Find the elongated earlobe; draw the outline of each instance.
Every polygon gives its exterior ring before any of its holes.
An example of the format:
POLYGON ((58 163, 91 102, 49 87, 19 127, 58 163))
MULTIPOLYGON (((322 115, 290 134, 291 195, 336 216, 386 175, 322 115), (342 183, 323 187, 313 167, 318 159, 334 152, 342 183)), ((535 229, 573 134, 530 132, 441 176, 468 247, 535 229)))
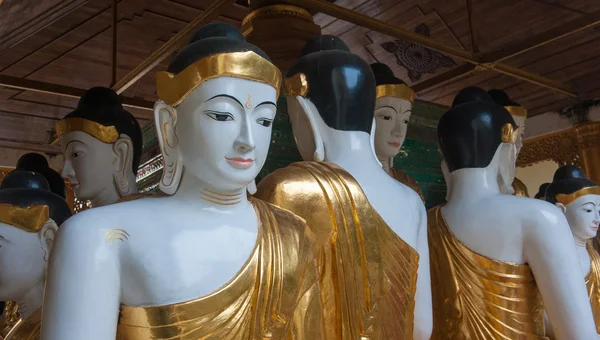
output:
POLYGON ((250 195, 254 195, 256 192, 257 191, 256 182, 254 179, 252 182, 247 185, 247 190, 250 195))
POLYGON ((133 145, 131 140, 129 137, 122 135, 113 145, 113 150, 115 154, 115 159, 114 163, 115 169, 113 174, 113 178, 117 186, 120 196, 125 196, 133 193, 132 191, 131 183, 129 183, 129 176, 128 172, 131 172, 133 159, 133 145))
POLYGON ((177 117, 176 109, 159 100, 154 107, 154 112, 157 136, 163 157, 163 171, 159 187, 164 193, 172 195, 177 191, 183 170, 183 165, 178 144, 178 139, 176 131, 177 117))
MULTIPOLYGON (((375 159, 381 168, 383 166, 381 162, 379 160, 375 151, 375 142, 376 124, 376 120, 377 119, 373 118, 373 124, 371 128, 370 137, 370 144, 372 152, 375 158, 375 159)), ((390 161, 389 159, 390 165, 389 163, 390 170, 393 166, 393 159, 392 157, 390 161)))
POLYGON ((48 261, 50 253, 52 249, 54 239, 57 231, 58 231, 58 227, 54 220, 50 219, 46 221, 46 222, 42 228, 38 233, 41 247, 43 251, 44 255, 44 261, 48 261))
POLYGON ((296 98, 306 115, 310 125, 313 135, 315 143, 314 160, 320 162, 325 159, 325 153, 323 140, 317 125, 315 117, 315 113, 312 108, 307 99, 298 95, 296 98))
POLYGON ((556 203, 555 206, 559 208, 563 213, 564 214, 566 214, 566 206, 564 204, 560 203, 556 203))

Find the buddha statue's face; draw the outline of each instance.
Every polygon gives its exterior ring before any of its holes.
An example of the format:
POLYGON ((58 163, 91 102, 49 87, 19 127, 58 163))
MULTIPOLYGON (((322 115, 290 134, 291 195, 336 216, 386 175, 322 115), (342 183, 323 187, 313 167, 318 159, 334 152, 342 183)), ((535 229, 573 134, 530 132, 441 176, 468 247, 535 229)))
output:
POLYGON ((407 130, 411 115, 412 104, 406 100, 393 97, 383 97, 376 100, 375 115, 376 126, 375 139, 375 151, 379 159, 385 159, 395 157, 398 153, 406 137, 407 130))
POLYGON ((556 204, 563 210, 568 221, 573 234, 577 238, 583 240, 587 240, 596 236, 600 222, 599 209, 600 211, 600 195, 589 194, 580 197, 566 206, 563 206, 559 203, 556 204))
POLYGON ((515 141, 516 151, 516 155, 518 156, 523 145, 523 141, 525 130, 525 125, 526 117, 518 116, 512 116, 515 122, 519 128, 519 135, 516 142, 515 141))
POLYGON ((61 136, 61 142, 64 158, 64 166, 62 172, 62 176, 70 182, 71 187, 75 193, 76 197, 82 200, 93 200, 104 190, 109 186, 114 186, 114 182, 113 175, 117 169, 117 157, 112 144, 105 143, 84 132, 79 131, 67 132, 61 136))
POLYGON ((209 184, 217 189, 234 190, 245 187, 255 179, 265 162, 271 139, 272 123, 276 113, 277 92, 272 86, 259 82, 230 77, 220 77, 204 82, 191 93, 184 100, 176 109, 177 120, 175 134, 181 159, 186 172, 190 172, 205 183, 209 184))

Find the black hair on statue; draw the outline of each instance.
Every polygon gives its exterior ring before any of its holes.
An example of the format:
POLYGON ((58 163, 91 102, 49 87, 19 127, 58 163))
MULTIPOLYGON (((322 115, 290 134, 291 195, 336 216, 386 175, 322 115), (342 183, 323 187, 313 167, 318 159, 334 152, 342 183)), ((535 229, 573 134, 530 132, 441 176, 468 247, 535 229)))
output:
POLYGON ((518 103, 510 99, 508 95, 504 91, 496 89, 493 89, 488 91, 489 96, 491 97, 493 101, 502 106, 515 106, 519 107, 522 106, 518 103))
POLYGON ((50 216, 56 223, 59 226, 67 219, 71 216, 71 211, 66 201, 61 197, 50 191, 50 185, 43 175, 30 171, 16 170, 7 174, 0 185, 0 204, 8 204, 24 208, 33 205, 47 205, 49 208, 50 216))
POLYGON ((533 198, 545 200, 545 194, 547 189, 550 184, 551 183, 542 183, 544 184, 540 185, 538 192, 533 198))
POLYGON ((46 159, 43 155, 35 153, 27 153, 20 157, 17 163, 16 170, 34 171, 44 176, 50 185, 50 190, 64 199, 66 199, 65 181, 59 173, 49 167, 49 165, 46 159))
POLYGON ((259 48, 247 42, 241 32, 235 27, 229 24, 217 22, 208 24, 200 28, 193 37, 187 46, 177 53, 168 66, 168 72, 178 74, 197 61, 211 55, 223 53, 240 52, 252 51, 270 62, 270 58, 259 48))
POLYGON ((516 127, 514 120, 510 114, 501 106, 495 103, 483 89, 476 87, 469 87, 460 91, 454 100, 453 107, 442 116, 438 124, 438 140, 441 152, 448 166, 450 172, 464 168, 483 168, 489 165, 502 141, 501 136, 502 127, 508 123, 516 127))
POLYGON ((123 108, 119 97, 115 91, 109 88, 101 87, 95 87, 86 91, 79 101, 77 108, 72 112, 66 115, 63 119, 72 118, 80 118, 92 121, 104 126, 114 126, 118 133, 126 135, 132 140, 133 150, 132 172, 136 175, 142 155, 143 139, 142 132, 138 122, 134 116, 123 108))
POLYGON ((380 63, 374 63, 370 65, 370 67, 374 74, 376 82, 376 86, 382 85, 395 84, 406 84, 403 80, 396 77, 391 69, 386 64, 380 63))
POLYGON ((301 58, 289 71, 287 75, 289 77, 301 72, 307 77, 309 90, 306 97, 314 104, 325 123, 333 129, 344 131, 362 131, 370 133, 373 122, 376 92, 376 83, 375 78, 368 63, 358 56, 350 52, 345 43, 337 37, 325 35, 312 38, 304 47, 301 58))
POLYGON ((586 177, 582 169, 573 165, 567 165, 559 168, 554 174, 553 181, 546 190, 545 195, 546 201, 554 204, 557 202, 555 197, 559 194, 569 194, 585 188, 597 186, 597 184, 586 177))

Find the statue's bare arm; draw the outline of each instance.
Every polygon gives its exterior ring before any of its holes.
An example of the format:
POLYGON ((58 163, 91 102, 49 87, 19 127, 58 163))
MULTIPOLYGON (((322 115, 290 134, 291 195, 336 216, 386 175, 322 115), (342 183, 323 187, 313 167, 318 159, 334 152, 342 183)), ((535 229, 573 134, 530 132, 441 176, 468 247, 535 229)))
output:
POLYGON ((431 336, 433 325, 432 302, 431 282, 430 277, 429 251, 427 225, 427 215, 424 207, 421 201, 418 201, 419 217, 418 245, 419 261, 416 296, 415 297, 414 326, 414 340, 428 340, 431 336))

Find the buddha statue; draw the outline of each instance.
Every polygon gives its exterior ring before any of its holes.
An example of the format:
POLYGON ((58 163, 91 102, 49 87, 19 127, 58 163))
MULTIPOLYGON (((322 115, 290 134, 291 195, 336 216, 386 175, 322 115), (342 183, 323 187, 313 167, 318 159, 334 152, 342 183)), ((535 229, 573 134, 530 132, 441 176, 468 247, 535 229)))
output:
POLYGON ((579 268, 574 243, 564 241, 570 237, 567 221, 561 211, 547 202, 502 194, 499 186, 509 187, 514 180, 516 152, 515 144, 519 135, 519 130, 510 114, 491 99, 483 89, 471 87, 460 91, 455 98, 452 108, 441 117, 438 127, 439 146, 447 166, 451 189, 447 204, 433 208, 428 213, 434 320, 432 339, 547 339, 544 327, 544 307, 553 326, 557 339, 597 339, 592 314, 579 268))
POLYGON ((49 183, 51 192, 65 199, 67 198, 65 187, 65 181, 60 174, 51 168, 50 167, 47 160, 43 155, 36 153, 28 153, 21 156, 17 162, 16 170, 32 171, 43 175, 48 182, 49 183))
POLYGON ((68 181, 78 200, 90 200, 93 208, 115 203, 125 196, 137 193, 136 176, 142 153, 142 134, 139 124, 133 115, 123 109, 118 95, 110 88, 96 87, 88 90, 81 98, 76 109, 67 115, 56 123, 56 131, 61 143, 64 160, 62 175, 68 181))
POLYGON ((544 183, 539 187, 538 192, 534 197, 534 198, 538 199, 545 200, 545 194, 547 189, 550 184, 551 183, 544 183))
MULTIPOLYGON (((523 145, 523 138, 525 130, 525 122, 527 118, 527 110, 518 103, 511 100, 505 92, 501 90, 491 90, 487 92, 493 100, 498 104, 504 107, 511 115, 519 128, 519 135, 515 144, 516 154, 518 156, 523 145)), ((506 193, 511 193, 517 196, 525 197, 529 197, 526 185, 522 181, 515 177, 511 189, 506 193)))
POLYGON ((307 42, 300 59, 289 71, 284 86, 294 137, 303 161, 275 171, 262 179, 258 186, 256 196, 295 213, 306 220, 319 239, 327 242, 320 251, 318 264, 321 272, 320 291, 324 307, 328 339, 429 339, 431 331, 431 303, 425 209, 421 199, 414 191, 390 177, 382 168, 375 155, 371 138, 374 132, 375 80, 369 65, 358 56, 349 52, 348 48, 339 38, 331 36, 319 36, 307 42))
POLYGON ((595 183, 587 178, 581 169, 572 165, 567 165, 557 169, 552 182, 547 188, 545 198, 547 202, 555 204, 565 215, 569 224, 576 245, 577 253, 582 271, 586 284, 590 303, 595 321, 596 331, 600 334, 600 256, 591 243, 592 239, 596 237, 600 220, 599 212, 600 208, 600 187, 595 183))
POLYGON ((199 29, 189 43, 176 54, 165 71, 156 73, 158 99, 154 111, 158 140, 164 159, 164 171, 159 185, 165 196, 145 197, 80 212, 61 226, 49 267, 49 276, 45 294, 42 336, 43 340, 85 339, 89 340, 206 339, 321 339, 319 333, 323 327, 315 256, 320 245, 304 220, 292 213, 246 195, 246 188, 258 174, 266 159, 281 81, 281 74, 262 50, 246 42, 241 32, 229 24, 211 23, 199 29))
POLYGON ((416 181, 404 172, 393 167, 394 158, 400 151, 401 146, 405 140, 415 98, 415 92, 400 79, 394 76, 393 71, 386 65, 382 63, 373 63, 371 68, 375 76, 376 84, 376 93, 375 116, 376 128, 374 138, 374 146, 377 157, 386 172, 395 179, 413 189, 424 200, 422 192, 416 181))
POLYGON ((52 193, 46 179, 40 174, 29 171, 15 170, 6 175, 0 186, 0 245, 1 249, 0 264, 0 299, 7 301, 15 301, 7 305, 6 322, 0 336, 5 340, 39 340, 40 332, 41 310, 47 263, 59 225, 72 215, 64 198, 52 193))

